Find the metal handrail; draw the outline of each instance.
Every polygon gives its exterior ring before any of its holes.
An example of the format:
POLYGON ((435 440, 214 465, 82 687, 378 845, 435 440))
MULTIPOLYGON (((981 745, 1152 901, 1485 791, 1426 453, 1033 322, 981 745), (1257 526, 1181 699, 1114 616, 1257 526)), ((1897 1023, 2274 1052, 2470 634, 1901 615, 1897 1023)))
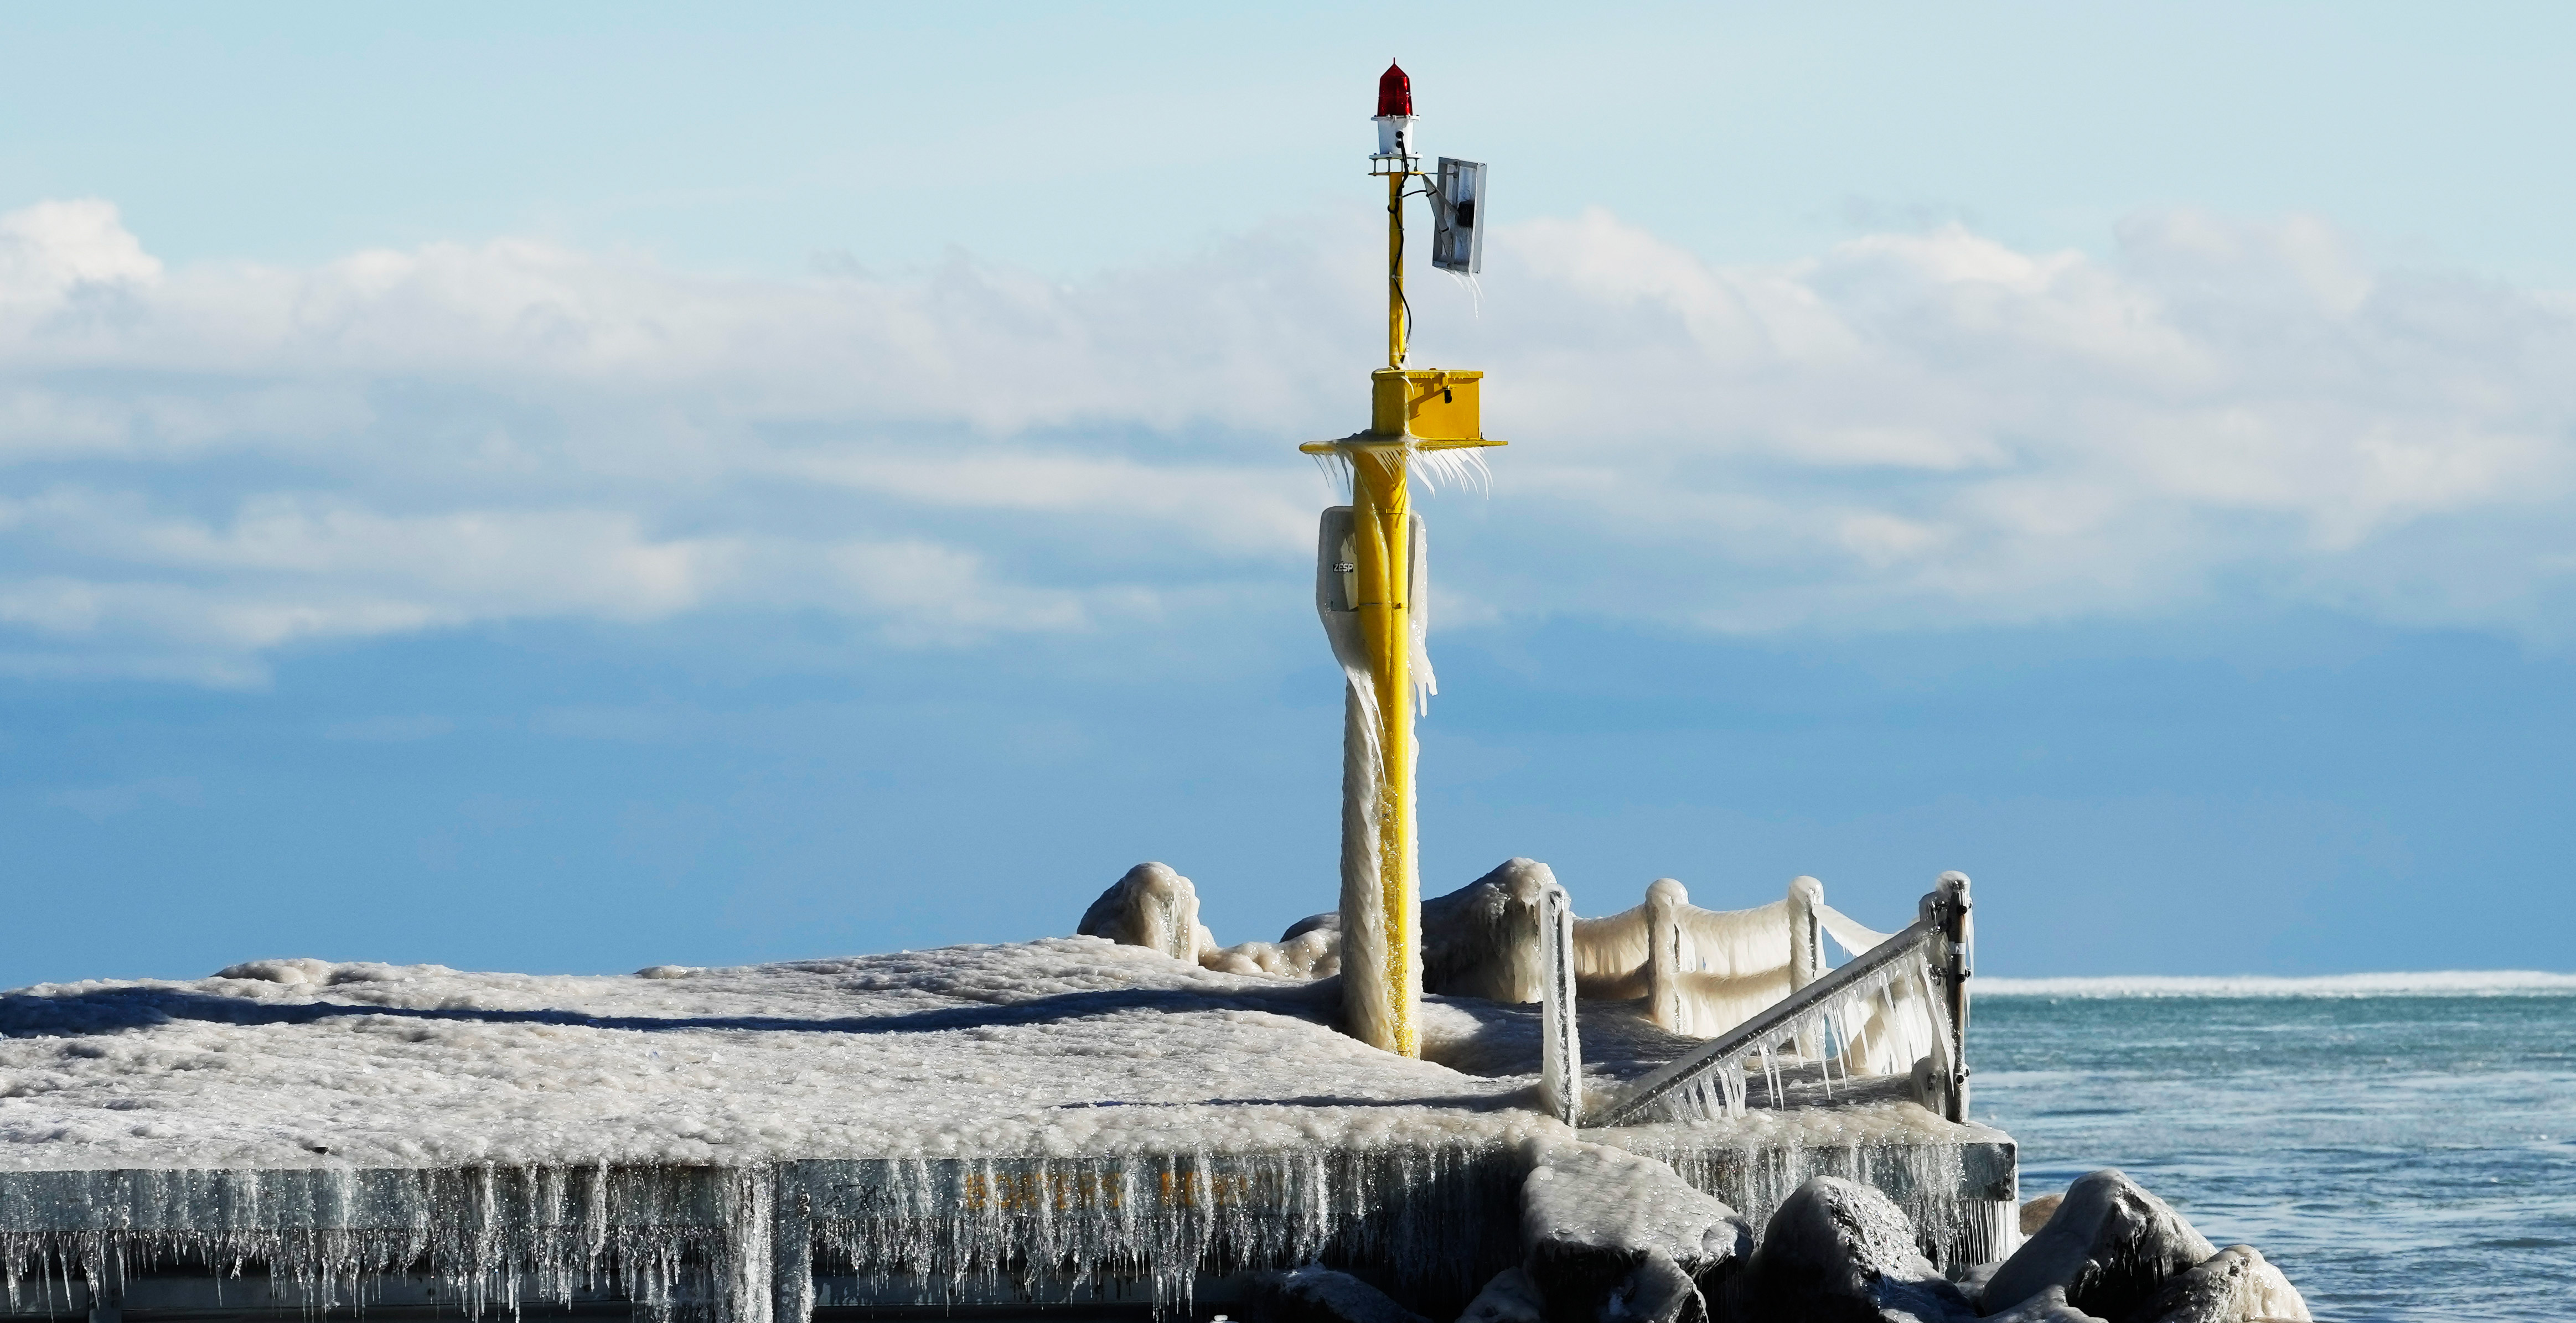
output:
POLYGON ((1752 1019, 1646 1075, 1581 1123, 1589 1127, 1613 1126, 1635 1120, 1661 1098, 1690 1086, 1785 1034, 1792 1022, 1874 973, 1924 947, 1933 947, 1933 977, 1949 985, 1944 1007, 1949 1041, 1938 1044, 1942 1111, 1953 1122, 1967 1119, 1965 1036, 1969 966, 1968 877, 1958 872, 1945 872, 1934 891, 1923 898, 1916 922, 1752 1019))
POLYGON ((1599 1112, 1586 1118, 1585 1125, 1596 1127, 1616 1125, 1632 1119, 1656 1101, 1745 1056, 1764 1043, 1782 1037, 1790 1023, 1872 973, 1900 959, 1931 941, 1937 932, 1928 921, 1919 920, 1875 948, 1792 994, 1768 1011, 1642 1077, 1599 1112))

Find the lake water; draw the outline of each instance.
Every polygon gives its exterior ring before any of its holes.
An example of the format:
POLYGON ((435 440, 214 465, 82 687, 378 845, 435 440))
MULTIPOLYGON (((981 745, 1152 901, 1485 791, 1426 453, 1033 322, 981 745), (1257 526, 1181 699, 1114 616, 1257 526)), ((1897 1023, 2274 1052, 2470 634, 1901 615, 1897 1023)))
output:
POLYGON ((2286 1271, 2320 1320, 2576 1319, 2576 978, 2539 976, 2399 976, 2272 983, 2166 981, 2149 996, 2135 983, 1978 981, 1971 1042, 1976 1116, 2011 1132, 2021 1144, 2024 1199, 2059 1188, 2084 1171, 2117 1166, 2179 1209, 2216 1244, 2251 1243, 2286 1271))

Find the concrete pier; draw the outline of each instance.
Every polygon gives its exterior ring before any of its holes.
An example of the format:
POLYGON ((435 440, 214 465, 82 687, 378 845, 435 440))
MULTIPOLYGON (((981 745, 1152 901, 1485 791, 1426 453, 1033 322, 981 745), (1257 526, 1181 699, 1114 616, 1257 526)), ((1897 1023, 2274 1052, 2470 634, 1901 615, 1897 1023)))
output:
MULTIPOLYGON (((749 1168, 655 1167, 0 1172, 0 1254, 14 1269, 0 1312, 15 1319, 260 1317, 399 1310, 469 1317, 508 1311, 675 1319, 774 1320, 991 1309, 1200 1316, 1242 1306, 1250 1273, 1320 1260, 1369 1278, 1413 1301, 1463 1303, 1486 1278, 1519 1260, 1518 1195, 1529 1161, 1523 1146, 983 1159, 794 1161, 749 1168)), ((1984 1258, 1989 1217, 2014 1208, 2014 1151, 2003 1136, 1968 1130, 1955 1148, 1871 1145, 1803 1150, 1736 1145, 1679 1126, 1591 1134, 1648 1152, 1740 1209, 1811 1174, 1849 1175, 1878 1185, 1916 1216, 1938 1258, 1984 1258)))
MULTIPOLYGON (((1052 1318, 1239 1315, 1254 1273, 1317 1260, 1354 1272, 1442 1319, 1519 1256, 1518 1194, 1537 1152, 1579 1134, 1536 1110, 1536 1008, 1433 999, 1426 1007, 1426 1061, 1395 1059, 1335 1032, 1330 986, 1211 973, 1150 952, 1084 939, 731 970, 654 970, 641 977, 555 978, 277 961, 186 984, 69 984, 0 994, 0 1313, 12 1319, 197 1320, 332 1315, 637 1317, 663 1323, 802 1323, 809 1318, 1040 1314, 1052 1318)), ((1925 1112, 1896 1080, 1819 1080, 1730 1118, 1579 1133, 1659 1160, 1757 1222, 1808 1175, 1839 1174, 1877 1185, 1914 1219, 1936 1263, 1979 1262, 2001 1249, 2018 1193, 2010 1138, 1925 1112)), ((1606 1085, 1672 1048, 1630 1010, 1587 1003, 1586 1064, 1606 1085)))

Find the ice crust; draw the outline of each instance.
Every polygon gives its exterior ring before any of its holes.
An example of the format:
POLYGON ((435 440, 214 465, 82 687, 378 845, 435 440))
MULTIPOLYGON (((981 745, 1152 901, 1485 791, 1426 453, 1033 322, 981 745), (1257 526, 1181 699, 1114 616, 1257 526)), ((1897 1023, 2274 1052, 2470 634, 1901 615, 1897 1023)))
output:
MULTIPOLYGON (((235 1274, 254 1264, 313 1304, 354 1301, 377 1274, 430 1273, 472 1311, 611 1288, 655 1317, 802 1318, 821 1282, 917 1280, 948 1291, 1106 1278, 1149 1282, 1156 1301, 1185 1302, 1202 1276, 1339 1259, 1393 1265, 1461 1304, 1516 1253, 1517 1196, 1534 1140, 1569 1143, 1571 1131, 1530 1107, 1538 1064, 1536 1008, 1432 998, 1423 1021, 1432 1061, 1395 1058, 1337 1032, 1335 982, 1220 972, 1143 947, 1080 937, 731 969, 656 966, 629 976, 535 976, 301 959, 252 961, 195 981, 90 981, 0 992, 0 1271, 12 1296, 160 1265, 235 1274)), ((1930 1162, 1958 1185, 1957 1144, 1980 1137, 1893 1095, 1866 1097, 1843 1084, 1832 1107, 1798 1106, 1730 1121, 1587 1134, 1675 1161, 1685 1178, 1759 1218, 1789 1173, 1930 1162), (1870 1155, 1929 1143, 1950 1157, 1870 1155)), ((1667 1055, 1677 1044, 1632 1007, 1601 1006, 1586 1036, 1610 1057, 1667 1055)), ((1615 1075, 1639 1066, 1597 1057, 1590 1068, 1615 1075)))
POLYGON ((789 1158, 1053 1154, 1516 1140, 1539 1120, 1511 1104, 1523 1084, 1388 1056, 1333 1031, 1328 985, 1213 972, 1142 948, 1074 938, 729 969, 653 969, 648 976, 541 976, 308 960, 252 962, 205 980, 45 984, 0 995, 0 1170, 619 1163, 736 1165, 789 1158))

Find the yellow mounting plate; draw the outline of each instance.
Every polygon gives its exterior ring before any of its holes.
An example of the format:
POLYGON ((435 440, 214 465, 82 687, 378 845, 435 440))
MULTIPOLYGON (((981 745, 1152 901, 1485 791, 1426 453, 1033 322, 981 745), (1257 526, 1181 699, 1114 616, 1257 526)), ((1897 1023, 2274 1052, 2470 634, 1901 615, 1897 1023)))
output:
POLYGON ((1503 441, 1486 439, 1481 432, 1480 404, 1481 370, 1381 369, 1372 374, 1372 420, 1370 430, 1339 442, 1314 442, 1299 447, 1307 453, 1330 453, 1337 444, 1393 441, 1398 438, 1412 438, 1420 449, 1443 449, 1505 445, 1503 441))

